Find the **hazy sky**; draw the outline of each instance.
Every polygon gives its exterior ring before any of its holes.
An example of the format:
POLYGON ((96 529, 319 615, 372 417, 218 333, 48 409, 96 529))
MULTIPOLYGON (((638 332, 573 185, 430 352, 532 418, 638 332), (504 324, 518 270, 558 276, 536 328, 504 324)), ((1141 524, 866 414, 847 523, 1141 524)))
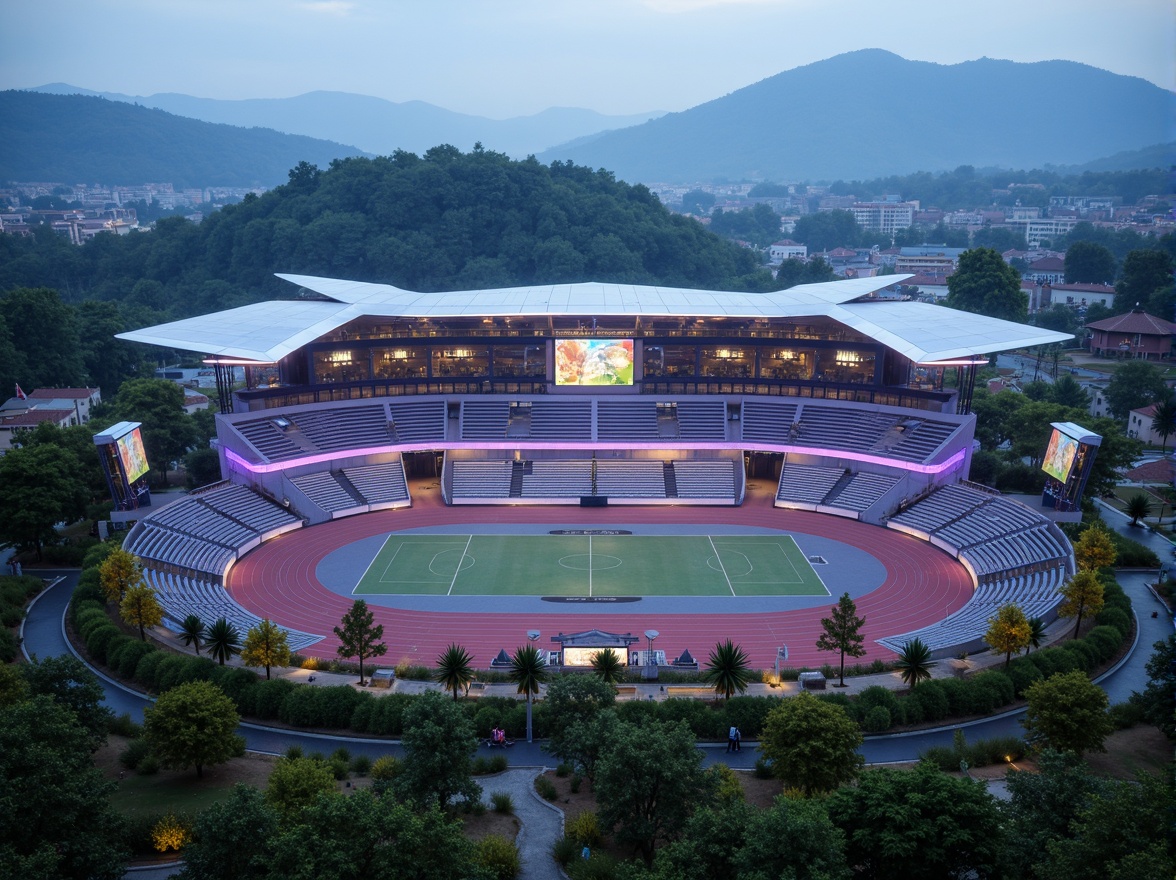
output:
POLYGON ((500 118, 536 112, 548 106, 581 106, 612 114, 686 109, 779 72, 859 48, 884 48, 909 59, 949 64, 985 56, 1026 62, 1064 58, 1143 78, 1176 91, 1176 4, 1171 0, 657 0, 15 0, 0 0, 0 88, 26 88, 53 82, 134 95, 175 92, 213 98, 286 97, 314 90, 348 91, 399 101, 418 99, 459 111, 500 118))

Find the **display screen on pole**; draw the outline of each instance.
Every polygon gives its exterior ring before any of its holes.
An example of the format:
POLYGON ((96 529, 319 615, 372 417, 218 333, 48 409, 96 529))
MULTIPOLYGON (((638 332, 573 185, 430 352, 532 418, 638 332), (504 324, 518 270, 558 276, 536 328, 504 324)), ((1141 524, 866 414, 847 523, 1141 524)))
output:
POLYGON ((605 340, 597 339, 560 339, 555 341, 555 373, 557 386, 603 386, 632 385, 634 368, 634 344, 632 339, 605 340))
POLYGON ((118 438, 115 442, 121 464, 128 483, 134 483, 148 472, 149 467, 141 435, 140 428, 136 427, 128 433, 118 438))
POLYGON ((1042 466, 1043 471, 1055 479, 1063 483, 1068 480, 1078 449, 1078 441, 1055 428, 1051 435, 1042 466))

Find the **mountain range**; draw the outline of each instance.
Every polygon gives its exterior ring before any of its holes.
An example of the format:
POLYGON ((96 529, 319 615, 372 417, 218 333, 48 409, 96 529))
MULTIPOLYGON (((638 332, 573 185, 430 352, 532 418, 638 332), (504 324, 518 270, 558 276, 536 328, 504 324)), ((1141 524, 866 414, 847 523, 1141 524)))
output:
POLYGON ((663 114, 657 112, 613 117, 582 108, 553 107, 533 115, 500 120, 459 113, 420 100, 398 103, 375 97, 335 91, 317 91, 293 97, 234 100, 209 99, 174 93, 133 96, 119 93, 95 92, 62 83, 55 83, 28 90, 40 93, 85 95, 162 110, 179 116, 236 126, 269 128, 281 132, 350 144, 368 153, 387 155, 398 149, 419 153, 444 142, 468 152, 479 141, 487 148, 519 159, 572 140, 642 123, 663 114))
POLYGON ((1067 61, 1020 63, 985 58, 953 65, 911 61, 884 50, 859 50, 789 70, 715 100, 635 126, 546 151, 538 156, 541 161, 562 160, 609 169, 625 180, 680 182, 721 180, 850 180, 953 169, 961 165, 1018 169, 1084 164, 1119 153, 1166 145, 1167 165, 1176 157, 1176 95, 1146 81, 1067 61))

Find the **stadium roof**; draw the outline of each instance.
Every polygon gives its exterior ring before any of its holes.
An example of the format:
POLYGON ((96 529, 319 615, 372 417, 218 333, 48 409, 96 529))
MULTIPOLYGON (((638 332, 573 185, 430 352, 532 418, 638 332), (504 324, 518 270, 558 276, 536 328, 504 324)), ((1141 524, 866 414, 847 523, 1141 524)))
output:
POLYGON ((902 274, 803 285, 771 293, 746 293, 594 282, 438 293, 418 293, 387 285, 280 273, 280 278, 325 297, 326 301, 269 301, 118 334, 119 339, 202 353, 221 358, 272 363, 357 318, 368 316, 427 319, 528 316, 659 316, 748 319, 829 317, 920 363, 929 363, 1069 340, 1071 335, 928 304, 873 298, 872 293, 912 277, 902 274))

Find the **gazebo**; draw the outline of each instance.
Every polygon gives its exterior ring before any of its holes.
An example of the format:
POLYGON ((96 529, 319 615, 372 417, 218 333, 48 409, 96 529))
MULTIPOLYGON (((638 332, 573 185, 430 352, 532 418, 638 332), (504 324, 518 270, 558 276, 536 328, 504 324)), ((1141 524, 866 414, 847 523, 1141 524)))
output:
POLYGON ((1091 352, 1097 356, 1129 359, 1161 360, 1169 358, 1172 354, 1173 338, 1176 334, 1176 324, 1145 312, 1138 305, 1132 311, 1087 324, 1087 329, 1091 331, 1091 352))

